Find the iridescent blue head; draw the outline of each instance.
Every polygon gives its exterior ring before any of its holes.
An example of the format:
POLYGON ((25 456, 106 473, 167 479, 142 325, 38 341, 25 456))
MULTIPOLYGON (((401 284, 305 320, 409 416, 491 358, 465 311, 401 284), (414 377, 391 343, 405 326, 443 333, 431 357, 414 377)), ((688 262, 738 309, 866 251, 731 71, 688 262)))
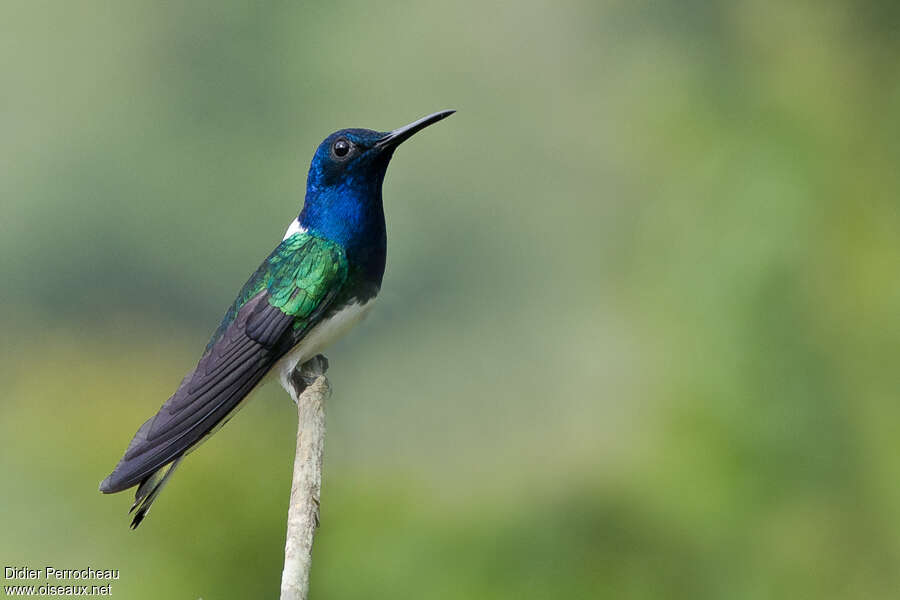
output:
POLYGON ((344 129, 329 135, 317 149, 310 166, 304 207, 298 218, 300 227, 339 243, 347 249, 348 254, 365 254, 380 253, 383 264, 385 241, 385 230, 382 197, 382 185, 388 164, 397 146, 420 130, 453 114, 453 109, 433 114, 393 131, 381 132, 364 129, 344 129))

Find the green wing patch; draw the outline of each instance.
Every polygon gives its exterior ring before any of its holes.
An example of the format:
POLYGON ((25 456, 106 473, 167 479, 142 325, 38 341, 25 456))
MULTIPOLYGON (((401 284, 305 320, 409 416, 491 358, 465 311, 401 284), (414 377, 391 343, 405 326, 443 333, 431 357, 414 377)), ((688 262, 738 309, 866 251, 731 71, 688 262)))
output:
POLYGON ((268 304, 295 318, 294 329, 300 329, 306 325, 306 321, 327 298, 341 288, 347 277, 348 265, 344 251, 337 243, 306 233, 297 233, 282 241, 246 282, 207 345, 207 352, 223 334, 236 317, 239 310, 260 292, 266 291, 268 304))
POLYGON ((343 249, 333 242, 304 233, 298 233, 285 240, 267 260, 269 267, 266 273, 265 283, 269 296, 268 300, 269 304, 298 319, 304 319, 310 316, 322 303, 327 296, 340 288, 346 279, 348 269, 347 262, 343 249))

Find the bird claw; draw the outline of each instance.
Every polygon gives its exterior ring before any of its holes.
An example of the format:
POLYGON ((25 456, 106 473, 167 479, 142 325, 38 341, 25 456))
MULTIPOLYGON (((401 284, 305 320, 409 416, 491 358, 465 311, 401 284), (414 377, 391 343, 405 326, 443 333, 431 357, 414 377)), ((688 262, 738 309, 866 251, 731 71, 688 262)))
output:
POLYGON ((290 379, 295 391, 296 397, 298 397, 311 385, 320 377, 324 376, 329 367, 328 358, 320 353, 295 368, 291 374, 290 379))
POLYGON ((319 498, 315 497, 312 497, 312 500, 315 505, 315 510, 314 508, 313 515, 316 529, 320 526, 320 511, 321 507, 319 498))

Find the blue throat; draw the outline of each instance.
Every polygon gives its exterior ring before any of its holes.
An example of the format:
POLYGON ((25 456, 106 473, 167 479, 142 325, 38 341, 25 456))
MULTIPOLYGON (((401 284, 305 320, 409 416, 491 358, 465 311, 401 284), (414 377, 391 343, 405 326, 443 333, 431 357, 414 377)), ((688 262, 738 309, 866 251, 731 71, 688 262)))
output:
POLYGON ((304 206, 298 218, 300 226, 312 234, 335 242, 344 248, 349 266, 348 280, 343 292, 344 301, 369 299, 378 292, 384 272, 386 257, 386 233, 382 194, 382 187, 387 167, 397 146, 422 129, 445 118, 455 111, 450 110, 434 113, 403 127, 387 132, 356 128, 337 131, 328 136, 318 147, 310 165, 304 206))
POLYGON ((351 284, 357 283, 378 289, 382 280, 386 259, 386 232, 382 193, 382 185, 390 156, 384 156, 374 164, 360 165, 359 172, 344 173, 334 178, 327 165, 314 161, 310 169, 304 206, 298 218, 301 226, 310 232, 338 243, 345 249, 350 267, 351 284))

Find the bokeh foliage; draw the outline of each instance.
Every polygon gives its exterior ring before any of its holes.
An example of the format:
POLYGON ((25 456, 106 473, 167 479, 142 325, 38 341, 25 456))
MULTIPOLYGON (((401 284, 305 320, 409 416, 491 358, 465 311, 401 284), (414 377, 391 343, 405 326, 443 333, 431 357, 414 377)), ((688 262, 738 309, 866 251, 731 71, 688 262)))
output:
POLYGON ((102 498, 96 490, 137 427, 168 396, 202 349, 236 290, 272 247, 301 205, 307 163, 318 141, 341 126, 389 129, 441 108, 460 112, 398 150, 385 185, 390 257, 382 297, 370 318, 332 351, 326 479, 312 581, 316 598, 895 598, 900 587, 900 374, 900 42, 897 3, 745 0, 731 3, 573 0, 513 3, 454 2, 196 3, 5 2, 0 9, 0 323, 0 561, 5 565, 120 568, 119 598, 273 598, 278 586, 295 422, 284 392, 270 385, 222 432, 189 459, 139 531, 127 530, 125 495, 102 498))

